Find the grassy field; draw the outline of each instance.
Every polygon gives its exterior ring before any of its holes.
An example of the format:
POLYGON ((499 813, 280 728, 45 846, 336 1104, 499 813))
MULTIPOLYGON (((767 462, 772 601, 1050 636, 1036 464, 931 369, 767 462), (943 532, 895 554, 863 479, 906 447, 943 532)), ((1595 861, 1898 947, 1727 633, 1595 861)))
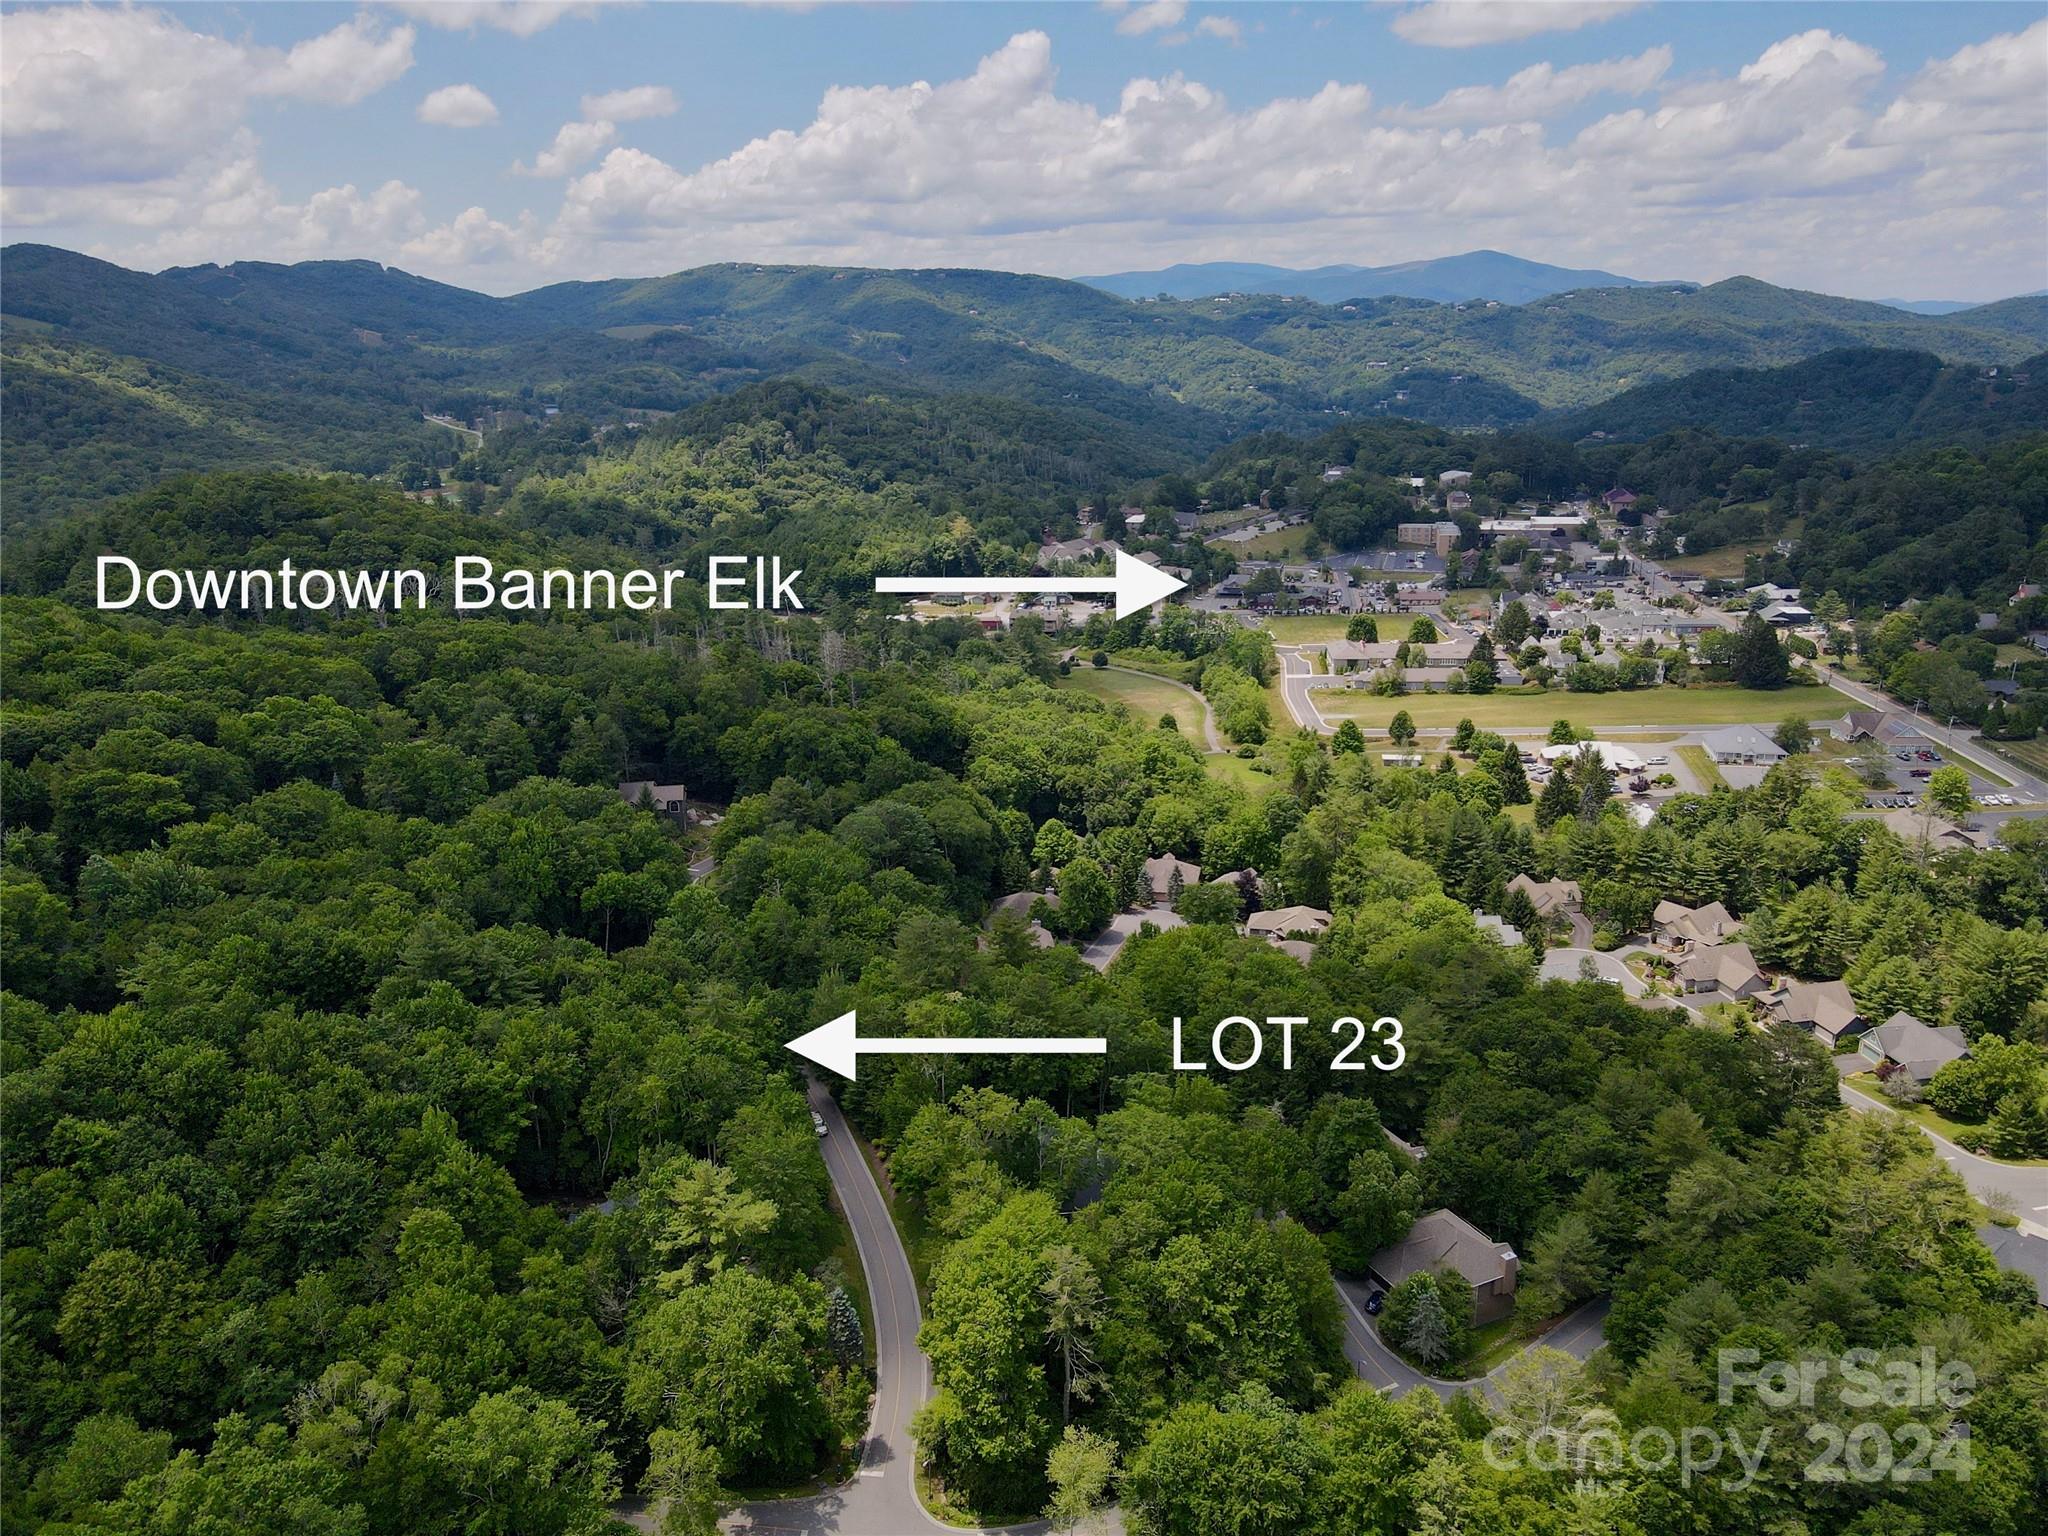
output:
POLYGON ((1270 774, 1259 772, 1250 761, 1227 754, 1209 754, 1203 760, 1205 772, 1216 781, 1234 786, 1253 794, 1259 794, 1274 787, 1276 781, 1270 774))
MULTIPOLYGON (((1350 616, 1342 615, 1268 615, 1259 620, 1259 627, 1273 635, 1277 644, 1284 645, 1320 644, 1345 638, 1350 616)), ((1393 616, 1380 616, 1385 621, 1393 616)))
POLYGON ((1984 745, 2000 756, 2037 775, 2048 775, 2048 739, 2036 738, 2026 741, 1985 742, 1984 745))
POLYGON ((1083 664, 1059 681, 1059 687, 1080 691, 1129 708, 1134 718, 1143 725, 1156 726, 1164 713, 1174 715, 1180 730, 1199 750, 1207 747, 1203 720, 1204 706, 1183 689, 1163 680, 1091 667, 1083 664))
POLYGON ((1702 786, 1710 790, 1716 786, 1725 785, 1726 781, 1719 768, 1713 761, 1705 748, 1694 744, 1677 747, 1677 754, 1692 771, 1702 786))
POLYGON ((1561 717, 1582 728, 1643 725, 1694 726, 1751 723, 1769 728, 1794 713, 1812 720, 1836 717, 1853 705, 1833 689, 1803 687, 1766 691, 1724 686, 1692 689, 1671 688, 1598 694, 1551 691, 1536 695, 1418 693, 1398 699, 1376 696, 1362 690, 1318 694, 1317 703, 1326 718, 1358 720, 1362 728, 1383 728, 1397 710, 1405 707, 1419 727, 1453 726, 1464 717, 1481 727, 1497 730, 1542 729, 1561 717))
POLYGON ((1313 530, 1311 525, 1304 524, 1260 534, 1247 541, 1216 540, 1211 542, 1211 547, 1240 559, 1297 559, 1303 557, 1313 530))

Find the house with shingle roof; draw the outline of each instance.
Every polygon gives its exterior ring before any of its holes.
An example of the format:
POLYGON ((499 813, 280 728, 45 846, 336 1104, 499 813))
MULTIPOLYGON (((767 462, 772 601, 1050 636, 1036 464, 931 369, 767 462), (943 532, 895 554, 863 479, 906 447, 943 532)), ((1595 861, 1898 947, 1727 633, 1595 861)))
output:
POLYGON ((1678 964, 1677 975, 1683 990, 1694 993, 1719 991, 1737 999, 1750 997, 1764 990, 1768 984, 1747 944, 1735 943, 1697 943, 1678 964))
POLYGON ((1860 1054, 1879 1068, 1889 1065, 1910 1075, 1916 1083, 1927 1084, 1941 1067, 1969 1055, 1967 1040, 1961 1029, 1955 1026, 1933 1026, 1902 1009, 1877 1027, 1865 1033, 1859 1043, 1860 1054))
POLYGON ((1863 1030, 1867 1024, 1845 982, 1838 980, 1815 982, 1789 982, 1775 989, 1767 1000, 1767 1007, 1777 1021, 1806 1029, 1831 1050, 1840 1040, 1863 1030))
POLYGON ((1369 1261, 1370 1273, 1389 1289, 1417 1273, 1456 1272, 1472 1285, 1473 1294, 1473 1325, 1484 1325, 1507 1315, 1512 1309, 1519 1271, 1519 1257, 1510 1245, 1493 1241, 1466 1219, 1443 1207, 1419 1217, 1402 1240, 1374 1253, 1369 1261))
POLYGON ((1692 908, 1671 900, 1662 900, 1654 909, 1652 923, 1654 937, 1661 945, 1682 950, 1701 943, 1717 944, 1740 926, 1721 902, 1715 901, 1698 908, 1692 908))

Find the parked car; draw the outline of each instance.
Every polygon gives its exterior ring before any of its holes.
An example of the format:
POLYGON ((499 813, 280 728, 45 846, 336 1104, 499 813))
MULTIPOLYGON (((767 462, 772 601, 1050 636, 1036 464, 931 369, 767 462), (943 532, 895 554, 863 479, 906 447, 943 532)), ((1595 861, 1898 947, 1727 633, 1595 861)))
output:
POLYGON ((1377 1315, 1382 1311, 1385 1299, 1384 1291, 1375 1290, 1369 1296, 1365 1304, 1365 1309, 1368 1314, 1377 1315))
POLYGON ((1912 761, 1912 753, 1902 750, 1895 753, 1896 757, 1899 761, 1906 762, 1912 761))
POLYGON ((819 1112, 812 1110, 811 1115, 814 1126, 815 1134, 820 1138, 827 1137, 829 1128, 827 1122, 819 1112))
POLYGON ((1651 766, 1659 766, 1668 765, 1669 761, 1668 755, 1651 755, 1646 760, 1647 764, 1651 766))
POLYGON ((1916 779, 1925 779, 1930 778, 1933 770, 1925 767, 1917 767, 1910 770, 1909 776, 1916 779))

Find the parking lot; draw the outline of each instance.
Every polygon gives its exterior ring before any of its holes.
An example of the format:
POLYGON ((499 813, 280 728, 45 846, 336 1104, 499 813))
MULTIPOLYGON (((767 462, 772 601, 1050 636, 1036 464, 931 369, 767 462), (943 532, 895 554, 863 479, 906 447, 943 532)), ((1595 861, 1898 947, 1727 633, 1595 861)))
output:
MULTIPOLYGON (((1890 780, 1888 785, 1866 790, 1865 805, 1876 810, 1916 806, 1934 769, 1949 765, 1952 760, 1935 744, 1918 737, 1908 737, 1886 744, 1890 780)), ((1983 777, 1968 764, 1959 760, 1954 763, 1969 775, 1972 793, 1978 804, 1987 808, 2013 805, 2019 802, 2002 787, 1983 777)))

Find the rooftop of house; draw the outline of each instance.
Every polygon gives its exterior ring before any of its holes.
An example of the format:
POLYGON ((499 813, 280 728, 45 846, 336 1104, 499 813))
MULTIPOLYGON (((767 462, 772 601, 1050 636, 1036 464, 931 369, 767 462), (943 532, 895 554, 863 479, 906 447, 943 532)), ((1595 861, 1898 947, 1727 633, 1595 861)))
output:
POLYGON ((1966 1036, 1955 1026, 1934 1026, 1901 1009, 1870 1033, 1885 1058, 1905 1069, 1918 1081, 1928 1081, 1940 1067, 1969 1054, 1966 1036))
POLYGON ((1730 992, 1739 992, 1761 979, 1761 972, 1748 945, 1741 942, 1725 943, 1700 943, 1679 963, 1680 976, 1687 981, 1709 983, 1730 992))
POLYGON ((1450 1269, 1461 1275, 1475 1287, 1496 1283, 1514 1273, 1518 1258, 1510 1245, 1495 1242, 1468 1221, 1445 1207, 1420 1215, 1402 1241, 1373 1253, 1369 1268, 1391 1287, 1415 1274, 1450 1269))
POLYGON ((2043 1306, 2048 1306, 2048 1240, 2013 1228, 1987 1225, 1977 1228, 1977 1235, 1992 1252, 2000 1268, 2023 1274, 2033 1281, 2037 1296, 2043 1306))

